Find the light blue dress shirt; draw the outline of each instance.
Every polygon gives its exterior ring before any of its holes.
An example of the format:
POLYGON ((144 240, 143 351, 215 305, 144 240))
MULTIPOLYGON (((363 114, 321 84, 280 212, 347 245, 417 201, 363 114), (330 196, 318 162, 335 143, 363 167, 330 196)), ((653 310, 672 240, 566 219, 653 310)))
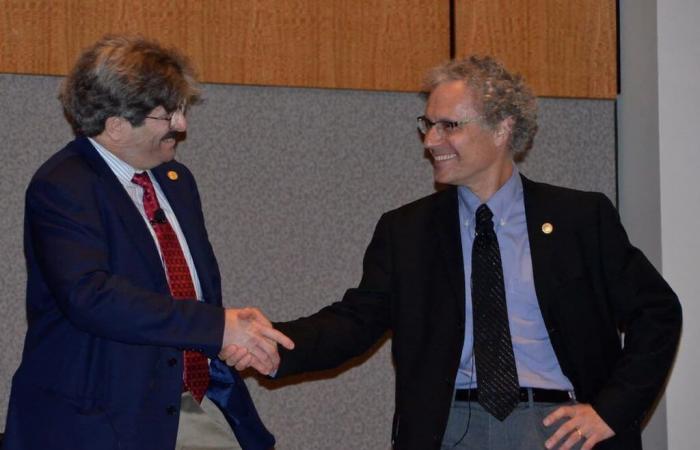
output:
MULTIPOLYGON (((523 195, 522 181, 515 165, 512 176, 486 203, 493 213, 494 226, 500 248, 510 329, 520 386, 572 391, 573 387, 570 381, 563 373, 553 350, 539 306, 535 290, 523 195)), ((477 384, 475 364, 473 354, 473 325, 471 291, 471 267, 472 249, 475 232, 475 212, 482 201, 466 187, 460 186, 458 192, 460 227, 465 279, 465 329, 464 344, 455 385, 459 389, 475 388, 477 384)))

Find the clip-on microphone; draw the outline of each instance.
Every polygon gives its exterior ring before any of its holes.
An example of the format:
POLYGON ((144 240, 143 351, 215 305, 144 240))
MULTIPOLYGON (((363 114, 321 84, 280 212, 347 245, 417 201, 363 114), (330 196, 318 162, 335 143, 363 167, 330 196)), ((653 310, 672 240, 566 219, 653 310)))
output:
POLYGON ((167 219, 164 211, 160 208, 158 208, 154 213, 154 217, 150 221, 151 225, 159 224, 163 224, 167 222, 167 219))

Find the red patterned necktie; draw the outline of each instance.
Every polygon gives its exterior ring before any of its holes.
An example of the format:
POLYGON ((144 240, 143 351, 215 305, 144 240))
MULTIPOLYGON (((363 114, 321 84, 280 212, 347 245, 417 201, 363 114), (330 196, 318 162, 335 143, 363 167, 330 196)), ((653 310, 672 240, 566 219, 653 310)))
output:
MULTIPOLYGON (((153 228, 159 244, 165 266, 171 293, 175 299, 186 300, 196 299, 196 294, 190 272, 176 234, 163 213, 158 202, 153 184, 147 173, 135 173, 131 181, 143 188, 143 203, 146 215, 153 228)), ((209 370, 207 358, 202 353, 191 351, 184 351, 184 373, 183 377, 185 386, 197 401, 201 402, 209 383, 209 370)))

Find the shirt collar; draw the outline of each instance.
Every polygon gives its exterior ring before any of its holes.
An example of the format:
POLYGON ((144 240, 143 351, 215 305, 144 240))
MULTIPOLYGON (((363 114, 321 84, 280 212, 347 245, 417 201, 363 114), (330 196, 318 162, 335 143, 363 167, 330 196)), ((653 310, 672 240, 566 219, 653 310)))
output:
POLYGON ((119 158, 100 144, 95 140, 91 138, 88 138, 96 150, 104 160, 123 185, 130 185, 134 174, 143 172, 145 171, 136 169, 119 158))
MULTIPOLYGON (((513 163, 513 170, 511 175, 507 181, 496 191, 486 203, 494 216, 493 221, 496 226, 502 226, 506 224, 513 206, 518 199, 522 198, 522 181, 517 168, 513 163)), ((468 188, 464 186, 458 186, 458 195, 465 208, 467 215, 467 219, 471 225, 475 214, 476 210, 482 203, 480 199, 468 188)))

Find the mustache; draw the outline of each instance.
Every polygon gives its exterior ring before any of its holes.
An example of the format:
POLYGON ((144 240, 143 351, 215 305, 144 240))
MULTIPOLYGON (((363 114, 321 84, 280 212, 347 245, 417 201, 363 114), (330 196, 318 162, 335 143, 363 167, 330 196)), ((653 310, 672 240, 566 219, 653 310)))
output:
POLYGON ((174 139, 178 142, 185 140, 186 136, 186 132, 174 130, 172 130, 167 133, 161 138, 161 141, 168 139, 174 139))

